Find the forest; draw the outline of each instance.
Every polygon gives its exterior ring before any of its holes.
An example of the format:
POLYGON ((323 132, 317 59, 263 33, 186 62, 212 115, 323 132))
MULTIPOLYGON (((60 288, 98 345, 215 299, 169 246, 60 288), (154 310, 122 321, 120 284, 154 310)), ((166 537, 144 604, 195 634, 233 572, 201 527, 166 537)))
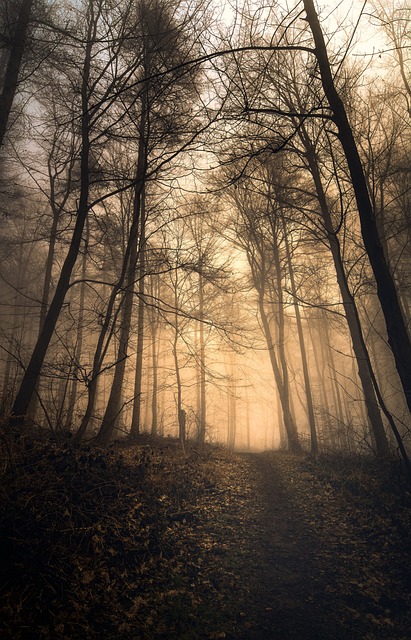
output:
POLYGON ((410 427, 409 248, 409 9, 376 5, 360 30, 361 13, 321 18, 310 3, 264 8, 250 5, 224 15, 206 2, 157 2, 145 3, 26 4, 8 7, 4 29, 2 106, 1 271, 2 416, 54 432, 71 431, 78 441, 92 437, 102 446, 123 435, 145 432, 227 444, 232 448, 277 448, 375 453, 382 457, 398 450, 406 461, 410 427), (365 52, 359 38, 371 28, 382 53, 365 52))
MULTIPOLYGON (((411 223, 411 10, 407 0, 344 0, 338 4, 306 0, 226 0, 0 0, 0 386, 1 538, 9 561, 4 568, 0 601, 9 638, 296 638, 407 638, 404 619, 411 576, 401 574, 411 521, 411 341, 411 223), (185 567, 176 560, 191 548, 211 548, 206 514, 224 527, 218 535, 230 537, 227 521, 238 496, 251 525, 257 517, 270 540, 268 517, 291 518, 297 536, 317 525, 320 511, 325 508, 329 533, 351 513, 365 550, 368 528, 375 529, 374 551, 355 560, 372 563, 361 585, 348 559, 340 582, 369 590, 354 604, 349 593, 335 616, 342 624, 317 628, 317 617, 302 602, 319 594, 301 596, 299 636, 287 612, 274 637, 271 620, 263 624, 242 610, 245 626, 228 632, 220 618, 208 619, 210 602, 190 596, 188 586, 201 573, 203 592, 230 590, 229 571, 221 578, 204 577, 205 558, 190 556, 185 567), (141 552, 137 563, 146 591, 137 589, 128 610, 110 572, 126 576, 133 528, 141 552), (130 617, 105 616, 92 618, 83 607, 102 590, 130 617), (164 587, 161 603, 152 584, 166 579, 167 570, 180 576, 181 584, 164 587), (333 509, 318 502, 315 485, 323 495, 337 492, 333 509), (186 610, 187 602, 209 626, 195 628, 186 610), (86 567, 101 550, 114 566, 86 567), (256 505, 263 494, 270 510, 263 516, 256 505), (70 607, 58 594, 73 593, 70 607), (215 498, 231 491, 232 503, 215 498), (164 612, 155 620, 144 609, 164 612), (81 550, 82 559, 72 560, 73 549, 81 550), (26 578, 34 562, 36 577, 26 578)), ((295 551, 284 542, 284 567, 278 581, 299 573, 295 551)), ((236 528, 240 548, 252 554, 261 540, 236 528)), ((261 562, 267 586, 276 570, 268 550, 261 562)), ((331 564, 319 572, 330 581, 315 587, 332 600, 331 564)), ((306 586, 314 569, 303 561, 301 583, 306 586)), ((344 554, 352 539, 336 541, 334 549, 344 554)), ((296 578, 290 587, 297 603, 296 578)))

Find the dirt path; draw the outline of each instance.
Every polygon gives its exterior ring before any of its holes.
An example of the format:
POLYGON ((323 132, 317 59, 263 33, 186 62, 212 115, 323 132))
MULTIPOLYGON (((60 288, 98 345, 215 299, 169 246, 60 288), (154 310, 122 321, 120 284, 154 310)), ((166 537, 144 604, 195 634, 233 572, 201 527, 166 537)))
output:
POLYGON ((289 497, 284 491, 279 475, 267 459, 261 456, 243 456, 236 462, 232 478, 229 473, 225 474, 226 487, 220 516, 213 519, 214 534, 216 539, 220 539, 221 547, 209 560, 211 572, 221 576, 224 583, 226 570, 232 572, 232 583, 221 590, 220 599, 222 603, 229 597, 229 611, 235 611, 237 602, 237 617, 227 624, 224 632, 227 638, 246 639, 332 639, 342 637, 330 616, 329 606, 324 596, 324 583, 316 567, 316 559, 319 550, 318 543, 290 507, 289 497))
POLYGON ((198 507, 202 516, 194 529, 197 553, 194 563, 201 561, 191 587, 198 598, 191 611, 191 633, 189 619, 180 625, 179 638, 225 638, 235 640, 315 640, 337 640, 409 638, 406 617, 407 609, 402 590, 406 588, 403 578, 395 575, 400 566, 391 567, 400 557, 393 557, 387 541, 383 550, 378 539, 370 542, 366 533, 352 518, 353 514, 344 510, 344 502, 317 482, 310 472, 301 478, 300 461, 293 470, 292 459, 262 455, 244 455, 222 463, 218 490, 200 499, 198 507), (202 619, 203 632, 198 631, 198 618, 202 619), (371 553, 371 561, 367 567, 367 558, 371 553), (390 576, 385 572, 390 564, 390 576))
POLYGON ((340 457, 326 464, 279 453, 231 455, 217 448, 182 455, 177 443, 128 445, 118 451, 78 450, 45 443, 23 450, 19 463, 4 481, 0 517, 0 636, 12 640, 405 640, 411 639, 411 518, 410 493, 400 493, 378 466, 361 469, 361 461, 341 462, 340 457))
POLYGON ((244 520, 242 524, 247 552, 241 572, 249 573, 250 601, 246 604, 247 614, 250 620, 249 628, 241 635, 234 634, 235 637, 251 638, 306 639, 334 639, 342 637, 339 629, 335 624, 326 595, 324 576, 319 570, 317 560, 321 547, 318 540, 295 511, 290 496, 283 486, 283 479, 275 466, 264 456, 244 456, 245 462, 249 467, 250 480, 254 487, 244 511, 244 520))

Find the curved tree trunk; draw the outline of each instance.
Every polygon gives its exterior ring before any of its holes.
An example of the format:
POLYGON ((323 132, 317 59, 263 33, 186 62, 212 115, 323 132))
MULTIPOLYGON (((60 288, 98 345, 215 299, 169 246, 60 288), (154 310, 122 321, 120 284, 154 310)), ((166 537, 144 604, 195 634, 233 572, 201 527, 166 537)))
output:
POLYGON ((362 387, 370 425, 373 433, 378 455, 383 457, 389 455, 389 448, 369 368, 369 358, 365 346, 355 301, 349 289, 338 238, 334 230, 331 217, 317 164, 315 152, 302 127, 301 134, 301 139, 307 151, 307 160, 314 182, 322 216, 334 264, 338 284, 340 291, 358 368, 358 372, 362 387))
POLYGON ((365 403, 369 422, 378 455, 385 458, 389 453, 389 447, 374 387, 372 371, 370 371, 370 360, 366 348, 356 304, 349 288, 338 238, 334 229, 318 166, 317 155, 303 123, 299 130, 300 139, 306 151, 306 157, 309 169, 313 179, 329 245, 333 259, 336 276, 349 329, 365 403))
POLYGON ((89 3, 89 20, 86 49, 82 73, 81 99, 82 103, 81 130, 80 186, 79 203, 75 225, 69 249, 63 264, 54 295, 45 317, 42 329, 39 335, 30 360, 25 372, 11 412, 13 423, 21 425, 27 412, 40 375, 41 369, 63 305, 70 284, 70 280, 78 255, 85 223, 89 209, 89 167, 90 145, 89 135, 90 130, 89 93, 88 85, 92 56, 92 49, 95 37, 97 25, 97 19, 93 11, 92 3, 89 3))
POLYGON ((324 91, 333 114, 333 120, 337 127, 339 139, 345 155, 356 199, 364 245, 374 274, 377 288, 377 293, 385 320, 389 345, 390 345, 409 409, 411 412, 411 343, 394 281, 385 257, 368 191, 363 168, 357 147, 344 105, 336 89, 328 57, 325 41, 314 5, 313 0, 303 0, 308 22, 314 38, 316 55, 320 71, 324 91))

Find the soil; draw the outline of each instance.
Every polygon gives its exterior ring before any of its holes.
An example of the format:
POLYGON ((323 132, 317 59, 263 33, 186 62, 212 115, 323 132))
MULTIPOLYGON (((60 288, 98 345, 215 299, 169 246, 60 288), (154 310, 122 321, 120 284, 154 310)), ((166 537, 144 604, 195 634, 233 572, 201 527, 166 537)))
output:
POLYGON ((214 447, 201 452, 192 447, 184 457, 175 443, 164 442, 131 444, 106 452, 89 448, 75 449, 59 443, 27 443, 8 448, 1 496, 1 549, 4 560, 1 572, 1 638, 24 639, 215 640, 367 640, 378 639, 405 640, 411 637, 410 494, 397 464, 383 467, 372 460, 298 457, 283 453, 233 454, 214 447))

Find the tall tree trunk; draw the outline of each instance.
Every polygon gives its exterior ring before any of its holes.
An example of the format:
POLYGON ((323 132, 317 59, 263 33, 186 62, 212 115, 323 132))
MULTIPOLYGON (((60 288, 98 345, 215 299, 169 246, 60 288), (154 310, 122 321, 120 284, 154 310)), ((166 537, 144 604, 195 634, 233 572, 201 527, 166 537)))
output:
MULTIPOLYGON (((58 220, 55 216, 53 211, 53 220, 51 230, 47 257, 42 296, 40 311, 39 326, 39 330, 38 335, 40 335, 46 318, 51 285, 52 268, 54 263, 54 259, 56 236, 58 220)), ((30 419, 34 421, 38 403, 38 395, 40 384, 40 375, 36 382, 36 383, 27 412, 30 419)))
POLYGON ((172 347, 172 351, 176 381, 177 396, 176 400, 177 408, 178 432, 180 443, 184 453, 185 449, 186 429, 186 413, 182 406, 182 387, 181 374, 178 353, 179 322, 178 309, 178 282, 175 283, 174 300, 174 306, 175 310, 174 317, 174 333, 172 347))
POLYGON ((200 264, 199 275, 199 337, 200 347, 199 366, 200 388, 200 398, 199 431, 199 442, 201 445, 205 443, 206 429, 206 385, 205 352, 204 326, 203 322, 204 318, 204 304, 203 277, 201 271, 201 266, 200 264))
POLYGON ((142 379, 143 365, 144 335, 144 311, 145 307, 144 296, 146 262, 145 258, 146 254, 145 241, 145 218, 144 195, 144 189, 143 194, 140 233, 139 268, 139 277, 138 292, 139 296, 137 326, 137 349, 136 366, 133 397, 134 397, 132 418, 131 425, 131 436, 136 436, 140 433, 141 411, 142 379))
POLYGON ((152 372, 153 380, 151 402, 151 435, 156 436, 158 432, 158 357, 156 340, 154 335, 151 346, 152 350, 151 356, 152 362, 152 372))
POLYGON ((80 426, 76 433, 75 439, 78 443, 84 438, 91 418, 93 413, 97 396, 98 383, 101 372, 104 359, 112 337, 118 314, 120 313, 120 305, 114 313, 114 308, 117 297, 125 278, 125 265, 123 261, 122 272, 116 284, 112 287, 104 319, 98 339, 93 358, 93 364, 87 386, 87 405, 80 426))
POLYGON ((85 223, 89 209, 89 167, 90 145, 89 137, 90 129, 89 94, 88 84, 90 73, 93 43, 96 35, 97 23, 93 8, 93 3, 89 2, 89 19, 85 57, 82 72, 81 103, 82 108, 81 125, 80 191, 76 221, 69 249, 63 264, 54 295, 45 317, 43 326, 36 343, 29 363, 27 367, 13 405, 12 412, 13 423, 20 425, 24 420, 41 371, 42 366, 62 308, 70 283, 71 275, 77 259, 85 223))
MULTIPOLYGON (((39 326, 38 337, 40 335, 46 319, 49 299, 51 286, 52 274, 55 253, 55 249, 60 211, 54 204, 54 187, 51 185, 50 199, 52 212, 52 225, 50 231, 48 250, 47 254, 40 311, 39 326)), ((38 395, 40 383, 40 375, 36 383, 34 392, 31 399, 28 409, 28 415, 30 419, 34 420, 36 414, 38 402, 38 395)))
MULTIPOLYGON (((201 377, 200 364, 197 358, 195 391, 196 393, 196 411, 195 413, 197 438, 199 439, 200 435, 201 408, 201 377)), ((199 352, 199 323, 197 320, 194 325, 194 350, 197 355, 199 352)))
POLYGON ((17 20, 5 74, 2 92, 0 96, 0 148, 3 143, 7 128, 8 121, 18 84, 18 79, 25 47, 30 18, 33 2, 33 0, 22 0, 18 13, 17 20))
POLYGON ((388 443, 378 404, 371 374, 369 357, 366 348, 356 304, 349 288, 338 238, 334 229, 319 171, 315 151, 305 131, 301 130, 301 138, 307 151, 307 160, 314 182, 322 216, 335 268, 337 281, 340 291, 354 351, 370 424, 374 434, 378 455, 383 457, 388 455, 389 451, 388 443))
MULTIPOLYGON (((133 287, 135 272, 135 264, 134 268, 130 267, 122 309, 120 333, 118 341, 118 346, 114 371, 114 376, 111 384, 109 397, 101 425, 95 441, 98 446, 106 446, 110 441, 114 432, 117 420, 122 410, 122 393, 126 362, 128 355, 128 345, 130 332, 133 303, 133 287)), ((134 258, 133 254, 131 254, 130 258, 134 258)))
MULTIPOLYGON (((150 327, 151 329, 151 351, 152 373, 152 378, 151 409, 151 435, 156 436, 158 432, 158 375, 159 357, 157 341, 158 341, 158 328, 159 324, 156 310, 152 308, 150 327)), ((159 299, 159 277, 155 275, 150 276, 151 299, 154 303, 155 298, 159 299), (157 287, 155 291, 154 285, 155 281, 157 283, 157 287)))
POLYGON ((250 419, 250 404, 248 390, 246 385, 245 390, 245 400, 246 422, 246 442, 247 450, 250 451, 251 449, 251 440, 250 419))
MULTIPOLYGON (((86 286, 85 277, 86 279, 86 271, 88 247, 88 238, 87 238, 85 244, 82 262, 81 280, 79 302, 79 309, 77 321, 77 330, 76 343, 74 353, 74 365, 75 369, 78 368, 81 358, 83 343, 83 331, 84 309, 86 286)), ((70 391, 66 421, 66 429, 70 430, 72 428, 75 404, 77 399, 78 377, 75 372, 70 391)), ((88 237, 88 228, 87 230, 87 235, 88 237)))
POLYGON ((294 275, 294 271, 293 267, 285 222, 283 218, 283 228, 289 275, 291 288, 291 293, 293 297, 294 308, 296 317, 297 330, 299 339, 300 350, 302 365, 308 416, 311 441, 311 451, 315 456, 318 452, 318 443, 313 404, 310 379, 307 358, 304 335, 302 324, 300 311, 297 299, 297 294, 294 275))
POLYGON ((329 376, 331 392, 336 414, 336 423, 334 431, 335 431, 338 425, 339 440, 341 440, 340 435, 342 427, 344 427, 345 423, 340 389, 336 377, 337 372, 336 370, 334 354, 331 346, 331 342, 328 322, 325 316, 325 310, 320 310, 319 325, 319 333, 322 337, 321 344, 321 348, 324 355, 324 359, 328 364, 328 368, 331 372, 331 375, 329 376))
POLYGON ((235 355, 232 350, 230 353, 230 367, 228 391, 228 427, 227 442, 229 450, 231 451, 235 450, 237 427, 237 408, 235 366, 235 355))
POLYGON ((284 423, 283 413, 281 407, 281 403, 280 396, 277 384, 275 384, 275 404, 277 416, 277 420, 279 441, 279 446, 282 450, 287 448, 287 435, 284 423))
POLYGON ((277 342, 278 355, 281 369, 279 380, 281 380, 280 397, 283 408, 284 422, 287 433, 290 451, 297 452, 301 450, 301 446, 298 439, 298 431, 295 423, 291 406, 289 375, 288 367, 285 349, 285 320, 284 307, 283 284, 283 276, 280 258, 277 233, 278 231, 273 224, 273 219, 270 215, 270 220, 273 232, 271 242, 273 253, 275 272, 277 295, 277 304, 276 325, 278 329, 277 342))
POLYGON ((323 356, 319 353, 321 344, 320 331, 315 329, 315 325, 316 323, 314 317, 309 317, 307 320, 307 324, 311 342, 318 382, 318 391, 319 399, 317 403, 322 409, 323 416, 321 434, 322 440, 325 441, 325 437, 329 435, 329 418, 331 414, 328 398, 329 396, 326 381, 324 362, 323 356))
MULTIPOLYGON (((106 311, 94 354, 92 370, 88 384, 88 399, 86 409, 81 423, 75 437, 77 441, 81 441, 85 434, 90 420, 93 413, 97 394, 97 386, 99 377, 101 373, 104 360, 117 322, 117 318, 121 310, 121 305, 114 311, 115 304, 118 296, 127 278, 131 255, 134 250, 137 241, 139 225, 139 217, 137 214, 133 219, 125 252, 121 271, 117 283, 112 287, 108 302, 106 311)), ((136 185, 134 205, 139 207, 139 190, 136 185)))
POLYGON ((375 277, 377 292, 385 320, 389 344, 391 348, 408 406, 411 412, 411 342, 401 308, 395 284, 385 257, 368 191, 363 168, 357 147, 344 105, 336 89, 328 57, 325 41, 314 5, 313 0, 303 0, 308 22, 315 42, 315 53, 319 66, 324 91, 333 114, 333 120, 337 127, 339 139, 345 155, 356 199, 364 245, 375 277))
POLYGON ((121 397, 127 357, 134 298, 134 288, 139 248, 143 247, 139 233, 144 230, 145 204, 145 181, 147 166, 147 137, 146 126, 148 117, 146 96, 144 92, 139 127, 139 142, 136 172, 136 183, 134 192, 132 222, 127 246, 124 258, 122 274, 120 278, 125 284, 124 301, 117 357, 112 385, 103 420, 96 438, 96 445, 105 446, 109 443, 115 427, 115 423, 121 411, 121 397))
POLYGON ((17 365, 20 359, 17 349, 21 348, 23 335, 21 328, 19 328, 18 320, 21 315, 25 300, 22 291, 23 286, 27 273, 27 261, 24 260, 24 244, 19 244, 17 251, 17 270, 15 286, 15 296, 12 309, 12 318, 11 333, 8 337, 7 341, 6 362, 4 371, 3 388, 2 398, 4 403, 7 402, 7 406, 4 406, 8 413, 9 408, 8 404, 14 396, 18 370, 17 365))
MULTIPOLYGON (((105 446, 109 443, 115 428, 116 421, 122 409, 121 403, 121 399, 128 349, 134 298, 134 288, 138 250, 138 226, 134 228, 134 237, 130 238, 131 249, 129 254, 127 276, 125 287, 121 324, 115 369, 108 402, 104 415, 95 443, 101 446, 105 446)), ((137 220, 140 218, 141 208, 142 189, 136 189, 133 219, 137 220)))
POLYGON ((278 391, 283 414, 284 426, 287 434, 289 450, 296 453, 301 452, 301 446, 299 442, 297 429, 290 409, 289 400, 289 393, 286 384, 288 382, 283 380, 277 358, 268 318, 264 308, 264 304, 259 291, 259 310, 270 359, 278 391))

